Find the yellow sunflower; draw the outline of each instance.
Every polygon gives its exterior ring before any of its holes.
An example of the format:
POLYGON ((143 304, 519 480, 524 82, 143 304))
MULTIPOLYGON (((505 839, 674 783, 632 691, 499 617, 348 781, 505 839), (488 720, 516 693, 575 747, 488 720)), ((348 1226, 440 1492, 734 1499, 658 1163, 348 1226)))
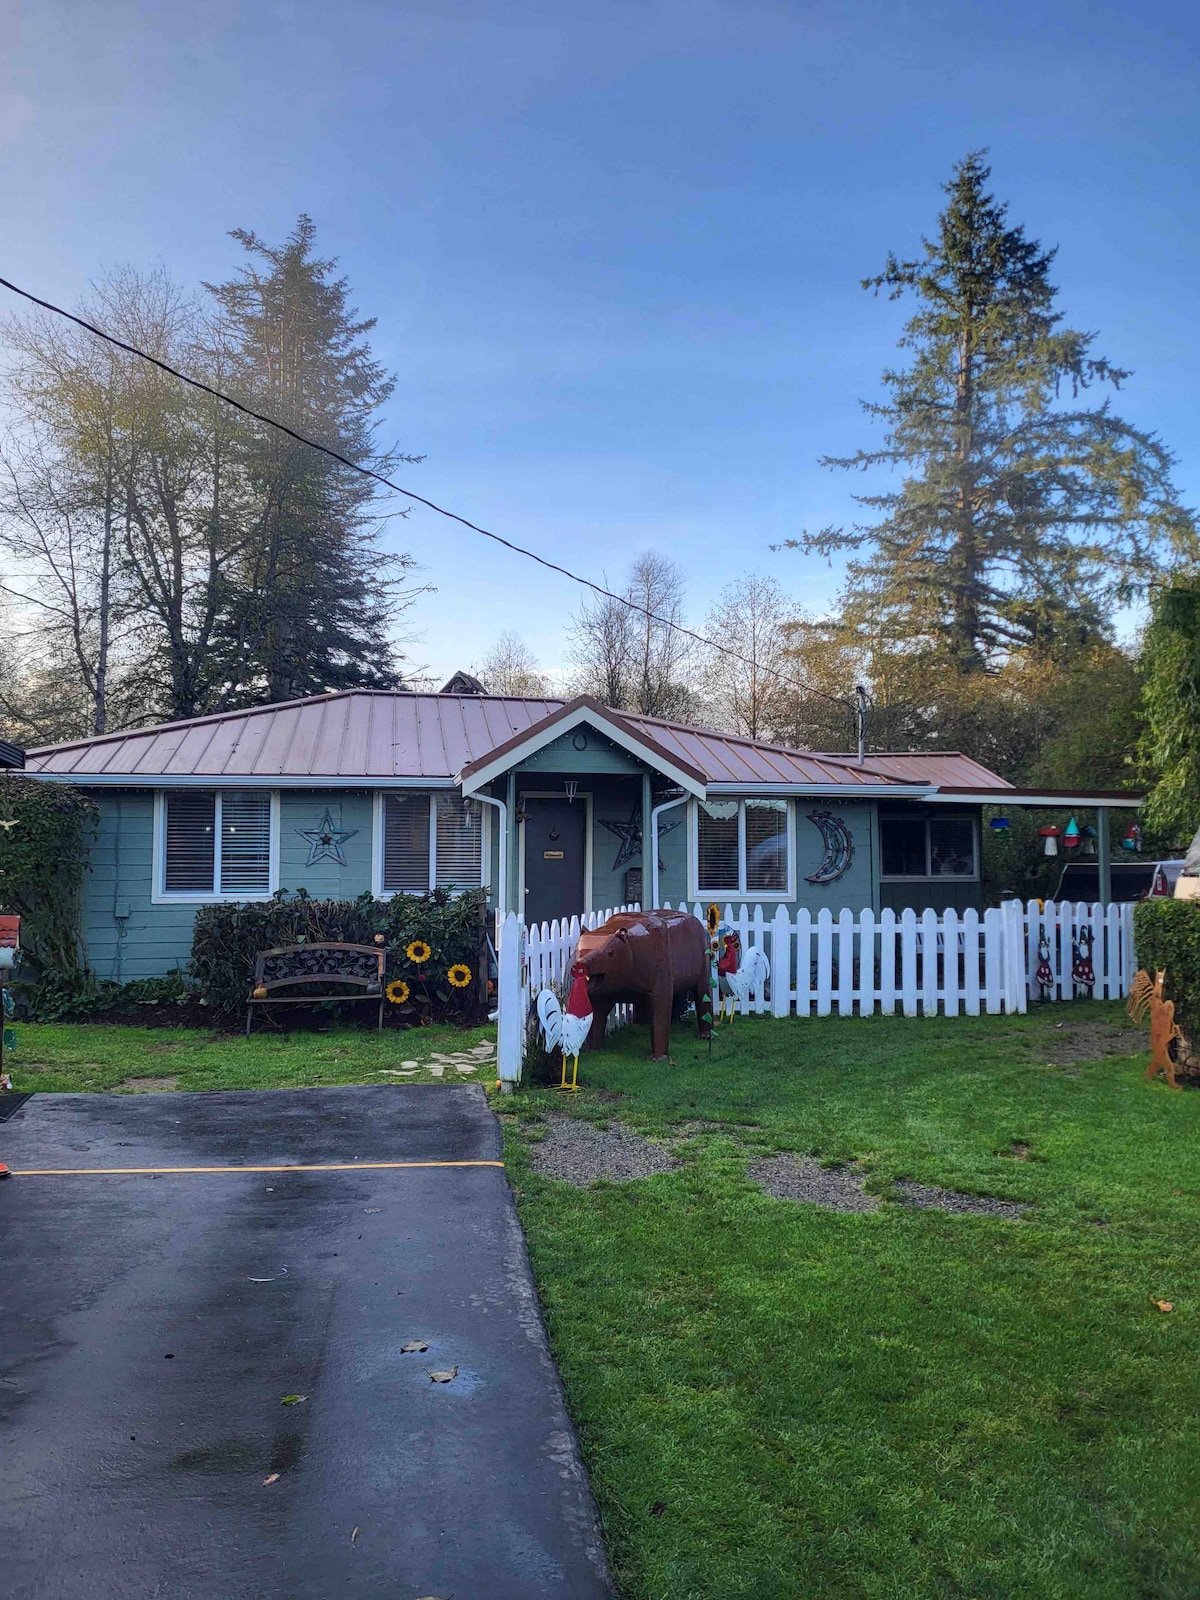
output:
POLYGON ((387 984, 385 991, 386 996, 389 1002, 398 1005, 403 1005, 409 999, 410 993, 409 985, 403 979, 395 979, 387 984))
POLYGON ((419 966, 429 961, 432 953, 431 948, 426 942, 416 939, 407 946, 406 953, 408 960, 419 966))
POLYGON ((715 903, 711 903, 707 909, 707 915, 706 919, 708 930, 711 935, 716 933, 721 919, 721 914, 719 906, 715 903))
POLYGON ((466 964, 458 963, 453 965, 448 969, 447 978, 451 986, 455 988, 465 988, 472 982, 472 972, 466 964))

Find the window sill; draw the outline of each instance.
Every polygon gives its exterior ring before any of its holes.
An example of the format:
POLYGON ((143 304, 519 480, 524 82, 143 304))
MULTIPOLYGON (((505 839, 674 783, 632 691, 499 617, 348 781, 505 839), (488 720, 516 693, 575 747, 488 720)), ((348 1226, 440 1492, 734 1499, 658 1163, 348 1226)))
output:
POLYGON ((270 901, 277 891, 272 890, 249 893, 177 892, 156 892, 151 895, 151 903, 158 905, 187 904, 260 903, 270 901))

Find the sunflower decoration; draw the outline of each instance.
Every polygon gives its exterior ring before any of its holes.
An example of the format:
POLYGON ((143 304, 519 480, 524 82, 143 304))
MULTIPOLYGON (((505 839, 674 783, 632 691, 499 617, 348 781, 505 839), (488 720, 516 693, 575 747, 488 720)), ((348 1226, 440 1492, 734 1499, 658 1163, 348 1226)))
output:
POLYGON ((388 983, 385 990, 386 997, 389 1002, 396 1005, 404 1005, 410 997, 410 987, 403 979, 395 979, 388 983))
POLYGON ((715 903, 711 903, 707 908, 706 923, 710 936, 715 936, 721 920, 721 914, 719 906, 715 903))
POLYGON ((466 988, 472 982, 472 971, 465 963, 457 963, 449 967, 447 974, 447 980, 453 988, 460 989, 466 988))
POLYGON ((406 947, 406 955, 409 961, 419 967, 422 966, 430 960, 432 953, 431 947, 424 940, 415 939, 406 947))

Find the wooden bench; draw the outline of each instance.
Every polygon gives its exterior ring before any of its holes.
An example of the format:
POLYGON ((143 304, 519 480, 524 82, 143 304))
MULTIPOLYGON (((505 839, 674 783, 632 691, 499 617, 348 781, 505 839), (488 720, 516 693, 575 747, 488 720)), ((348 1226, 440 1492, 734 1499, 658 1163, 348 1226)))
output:
POLYGON ((313 943, 260 951, 256 957, 253 987, 247 1003, 246 1036, 250 1036, 254 1007, 356 1002, 378 997, 377 1029, 382 1030, 385 997, 383 984, 386 956, 384 947, 333 942, 313 943), (350 986, 361 992, 355 993, 280 995, 276 991, 301 985, 350 986))

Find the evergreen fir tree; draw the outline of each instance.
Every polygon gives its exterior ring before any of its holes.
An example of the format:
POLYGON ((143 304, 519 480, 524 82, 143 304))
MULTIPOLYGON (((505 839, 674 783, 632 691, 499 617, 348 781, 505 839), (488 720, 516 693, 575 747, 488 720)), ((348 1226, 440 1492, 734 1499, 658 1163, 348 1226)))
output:
MULTIPOLYGON (((275 702, 335 689, 395 687, 402 682, 390 633, 398 612, 410 604, 415 592, 401 587, 412 558, 381 551, 373 485, 361 475, 272 428, 254 423, 244 435, 243 466, 254 509, 247 521, 245 551, 225 586, 224 623, 215 675, 223 680, 218 693, 224 704, 275 702)), ((375 448, 373 417, 395 386, 362 337, 375 326, 348 306, 346 279, 332 276, 336 264, 313 255, 314 225, 303 214, 283 246, 275 249, 244 229, 232 233, 250 258, 231 282, 206 286, 220 307, 223 336, 233 354, 236 393, 255 408, 360 463, 384 472, 401 457, 375 448)))
POLYGON ((979 152, 959 163, 945 189, 949 201, 919 260, 889 258, 883 271, 862 286, 915 297, 917 305, 899 344, 912 357, 905 368, 883 373, 888 399, 864 409, 885 425, 883 445, 822 464, 863 470, 882 465, 905 473, 899 488, 856 497, 880 518, 852 529, 827 529, 791 542, 805 551, 863 551, 848 567, 847 621, 887 632, 902 646, 935 652, 963 673, 986 669, 1012 650, 1033 648, 1060 657, 1110 633, 1110 611, 1140 590, 1168 553, 1192 550, 1196 529, 1170 483, 1171 456, 1157 439, 1084 400, 1093 385, 1118 385, 1128 375, 1091 353, 1094 336, 1063 327, 1049 275, 1055 254, 1007 222, 1007 208, 986 191, 990 170, 979 152))

